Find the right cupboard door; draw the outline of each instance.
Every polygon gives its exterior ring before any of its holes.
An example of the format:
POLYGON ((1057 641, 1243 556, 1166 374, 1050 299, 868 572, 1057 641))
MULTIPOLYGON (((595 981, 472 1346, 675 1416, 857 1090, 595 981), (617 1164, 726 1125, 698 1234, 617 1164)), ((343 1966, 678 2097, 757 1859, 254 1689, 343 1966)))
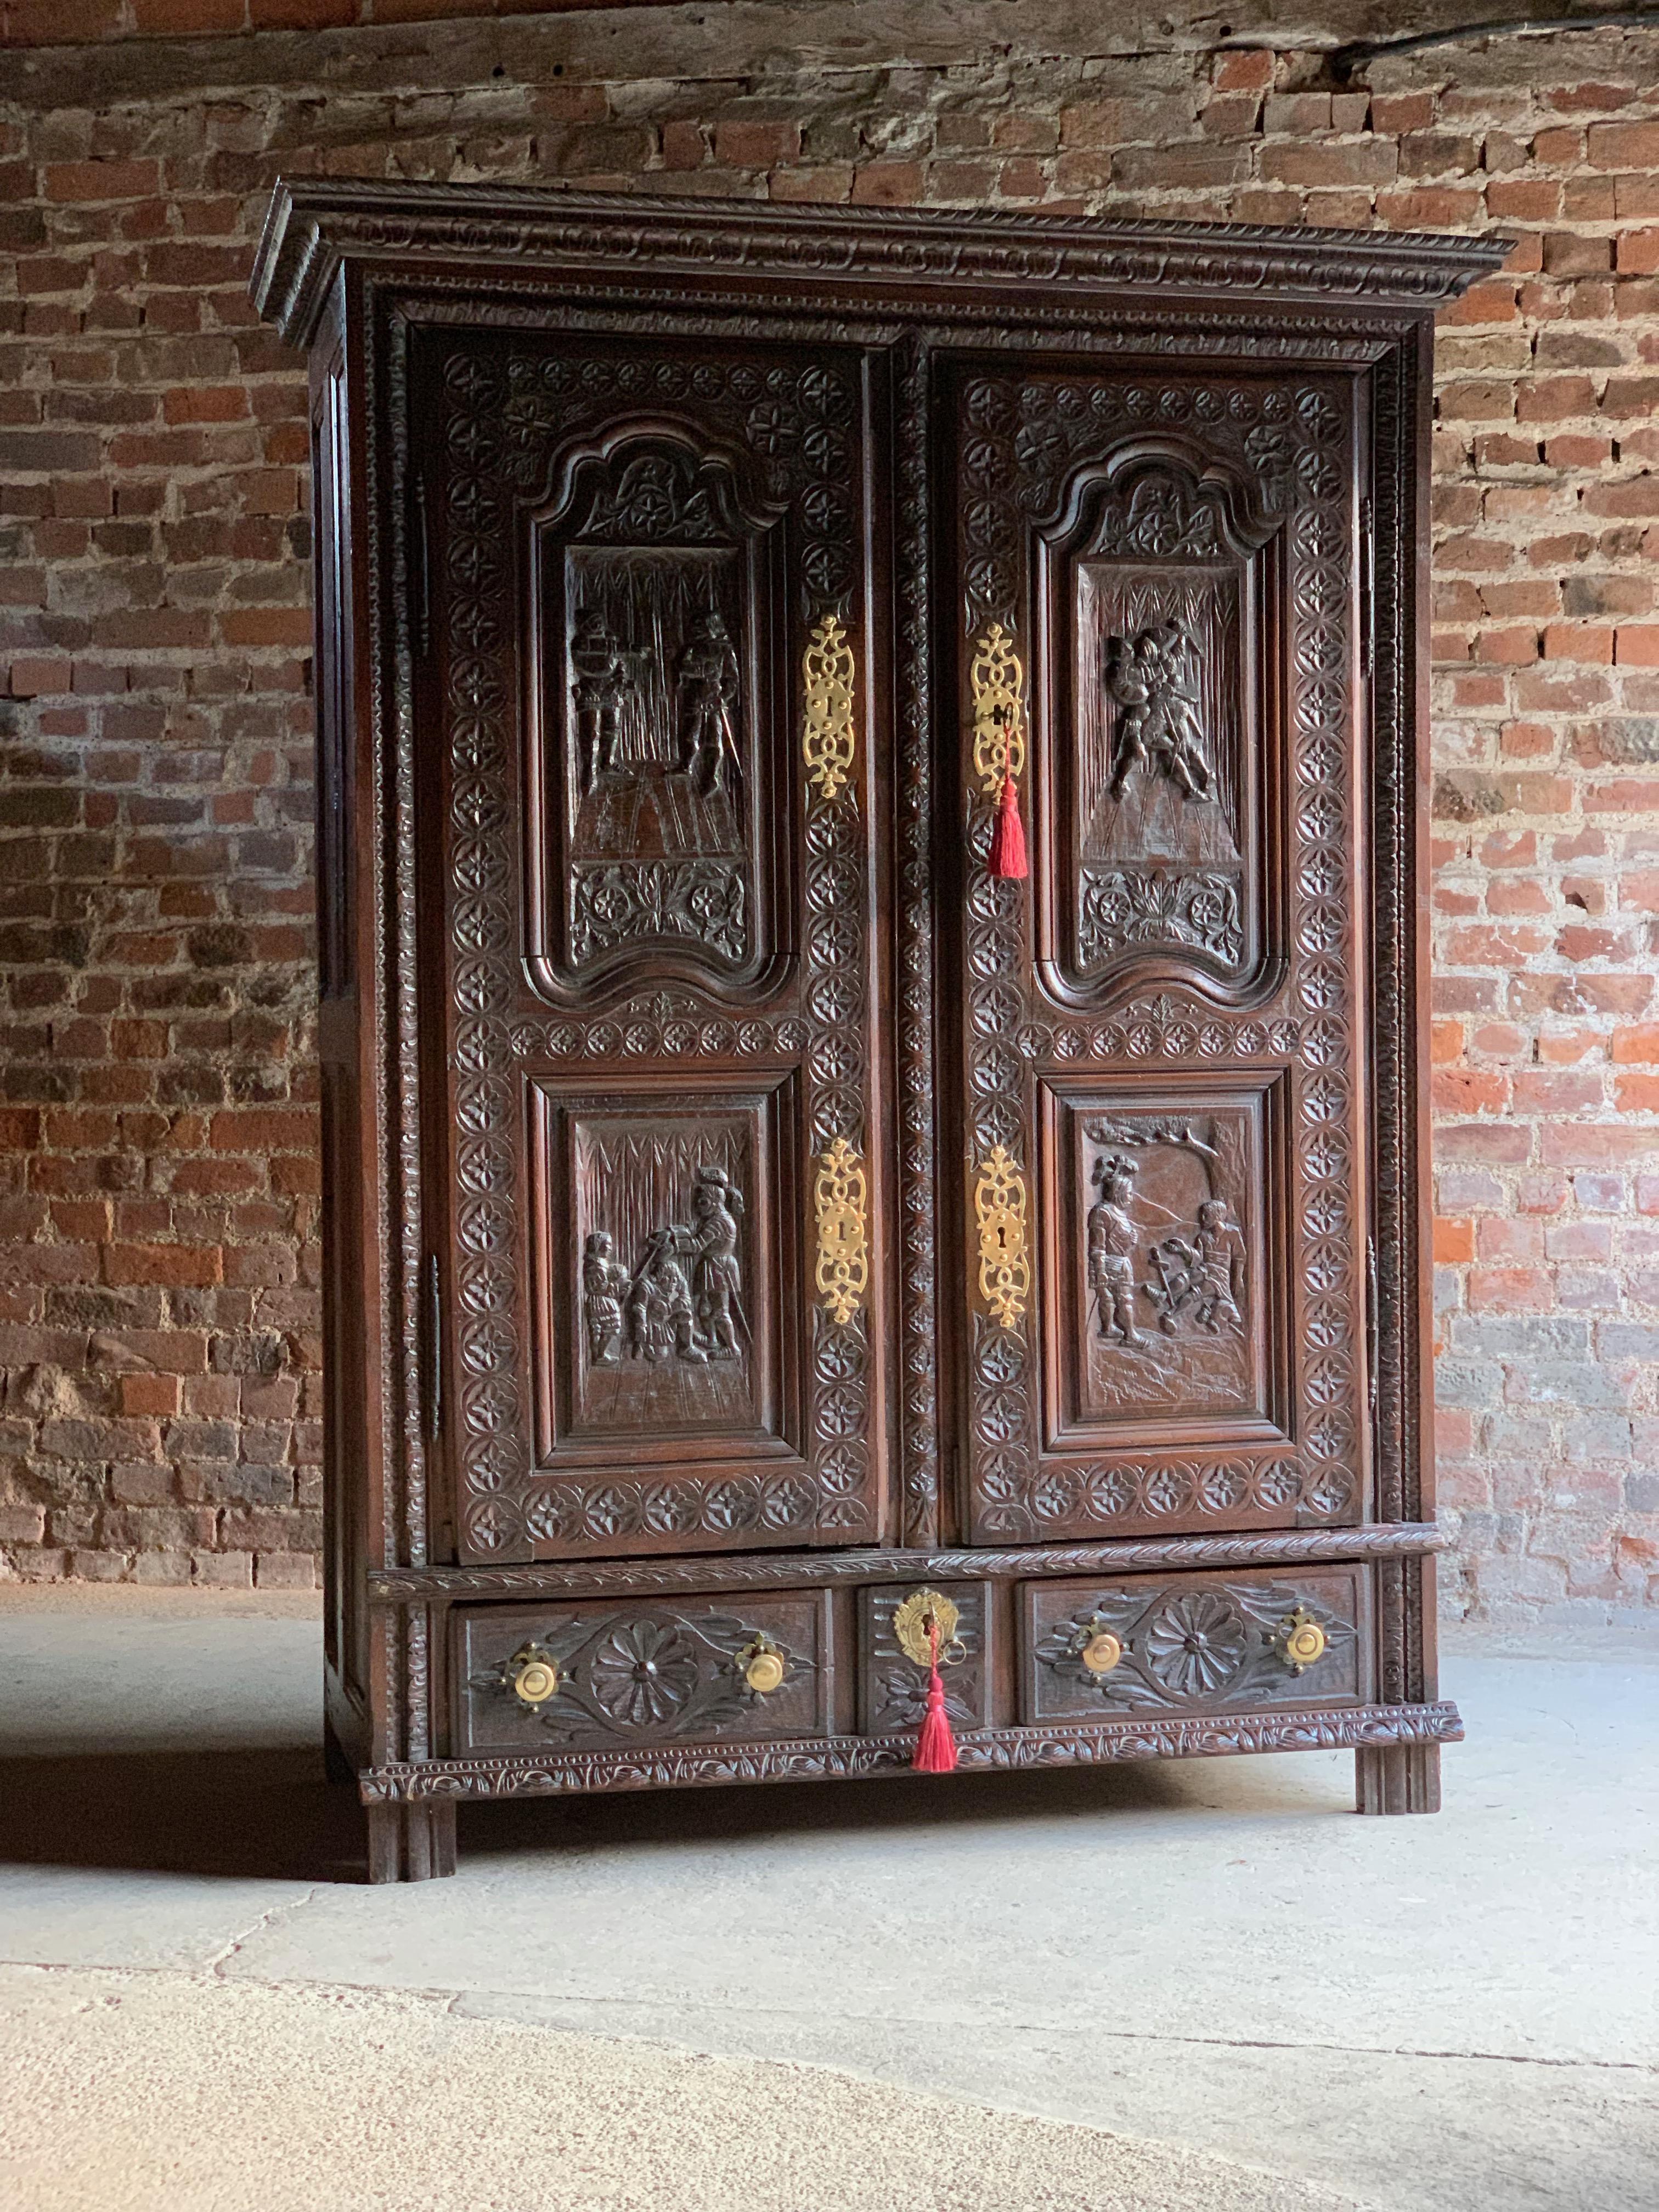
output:
POLYGON ((945 781, 958 794, 944 893, 961 1159, 959 1358, 966 1535, 981 1542, 1354 1522, 1364 1513, 1369 1419, 1363 808, 1362 412, 1349 374, 1017 359, 962 360, 943 374, 952 534, 943 603, 951 630, 945 781), (1023 842, 1029 872, 997 872, 1023 842))

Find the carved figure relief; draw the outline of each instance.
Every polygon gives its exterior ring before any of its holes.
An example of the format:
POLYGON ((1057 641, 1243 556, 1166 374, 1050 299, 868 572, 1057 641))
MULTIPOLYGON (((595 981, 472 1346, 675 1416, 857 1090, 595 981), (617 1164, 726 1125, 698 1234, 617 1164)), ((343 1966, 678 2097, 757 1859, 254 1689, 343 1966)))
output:
POLYGON ((1243 1313, 1237 1294, 1244 1289, 1241 1232, 1231 1217, 1250 1170, 1237 1125, 1197 1116, 1176 1121, 1157 1118, 1091 1121, 1085 1128, 1086 1144, 1102 1148, 1091 1163, 1091 1182, 1100 1194, 1087 1215, 1088 1261, 1097 1320, 1090 1346, 1089 1373, 1102 1411, 1145 1410, 1151 1404, 1218 1408, 1247 1404, 1252 1391, 1243 1313))
POLYGON ((1072 1237, 1079 1285, 1074 1351, 1067 1361, 1073 1417, 1085 1427, 1161 1418, 1264 1414, 1266 1313, 1258 1298, 1253 1240, 1263 1226, 1263 1128, 1258 1097, 1205 1101, 1202 1111, 1170 1110, 1162 1104, 1103 1111, 1099 1099, 1070 1098, 1052 1126, 1075 1179, 1072 1237))
POLYGON ((1074 957, 1080 973, 1097 971, 1124 947, 1161 945, 1192 947, 1234 969, 1244 953, 1243 858, 1240 847, 1239 667, 1237 574, 1188 571, 1161 578, 1090 561, 1077 569, 1078 739, 1081 833, 1074 957))
POLYGON ((626 946, 694 945, 726 968, 741 969, 756 953, 757 744, 754 720, 758 672, 748 643, 768 576, 760 552, 770 520, 746 506, 729 465, 666 435, 641 434, 574 463, 556 517, 544 524, 541 564, 553 596, 544 615, 564 666, 554 705, 564 740, 552 749, 562 786, 562 878, 567 959, 578 970, 626 946))
POLYGON ((574 1116, 574 1180, 580 1257, 581 1328, 574 1389, 579 1426, 633 1428, 665 1420, 751 1430, 757 1421, 752 1358, 754 1325, 744 1297, 744 1185, 751 1170, 747 1130, 734 1118, 714 1115, 682 1121, 595 1115, 574 1116))

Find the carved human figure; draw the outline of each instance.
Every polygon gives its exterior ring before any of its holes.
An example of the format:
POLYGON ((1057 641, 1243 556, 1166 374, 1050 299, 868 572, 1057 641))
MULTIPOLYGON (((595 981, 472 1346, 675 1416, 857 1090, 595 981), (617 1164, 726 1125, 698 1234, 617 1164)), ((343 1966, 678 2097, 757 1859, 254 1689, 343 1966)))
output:
POLYGON ((707 1354, 695 1340, 693 1305, 690 1284, 677 1250, 689 1233, 678 1224, 653 1232, 647 1242, 646 1254, 632 1279, 628 1296, 628 1327, 630 1353, 655 1364, 673 1353, 690 1364, 706 1364, 707 1354))
POLYGON ((739 686, 738 662, 721 613, 712 609, 696 618, 690 638, 682 653, 678 676, 683 769, 693 776, 704 796, 711 796, 725 776, 729 789, 735 786, 738 766, 734 713, 739 686))
POLYGON ((1242 1327, 1246 1251, 1242 1228, 1231 1219, 1227 1200, 1216 1197, 1200 1204, 1191 1243, 1176 1236, 1164 1239, 1153 1258, 1164 1281, 1146 1288, 1160 1308, 1159 1324, 1164 1332, 1173 1334, 1184 1317, 1213 1334, 1218 1334, 1224 1322, 1242 1327))
POLYGON ((735 1326, 742 1317, 738 1216, 742 1207, 741 1194, 722 1169, 706 1167, 698 1171, 692 1191, 693 1221, 688 1237, 693 1264, 694 1301, 699 1334, 715 1359, 734 1359, 740 1356, 735 1326))
POLYGON ((575 677, 572 690, 580 745, 585 762, 587 788, 595 789, 602 775, 613 770, 627 672, 623 654, 601 610, 591 607, 578 614, 569 653, 575 677))
POLYGON ((1134 636, 1108 639, 1103 686, 1121 709, 1110 788, 1119 793, 1136 767, 1169 777, 1189 799, 1210 796, 1211 777, 1200 712, 1200 672, 1196 648, 1181 624, 1170 619, 1152 625, 1134 636))
POLYGON ((591 1361, 595 1364, 615 1364, 618 1358, 623 1325, 623 1302, 631 1290, 628 1271, 613 1258, 613 1242, 609 1231, 597 1231, 587 1236, 583 1261, 584 1318, 588 1335, 591 1361))
POLYGON ((1115 1154, 1097 1162, 1094 1172, 1101 1194, 1086 1217, 1088 1280, 1097 1300, 1100 1335, 1109 1342, 1115 1334, 1127 1346, 1143 1342, 1134 1318, 1134 1262, 1139 1232, 1129 1207, 1133 1199, 1136 1164, 1115 1154))

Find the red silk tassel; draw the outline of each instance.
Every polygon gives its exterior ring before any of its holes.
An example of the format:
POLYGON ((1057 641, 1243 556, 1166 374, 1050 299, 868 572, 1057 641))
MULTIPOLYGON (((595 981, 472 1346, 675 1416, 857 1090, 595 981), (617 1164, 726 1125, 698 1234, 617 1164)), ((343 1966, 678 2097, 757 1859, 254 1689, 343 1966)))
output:
POLYGON ((939 1634, 937 1620, 929 1619, 931 1664, 927 1692, 927 1708, 920 1729, 913 1765, 915 1771, 942 1774, 957 1770, 958 1756, 945 1703, 945 1696, 938 1663, 939 1634))
POLYGON ((1019 807, 1017 780, 1012 773, 1005 776, 992 837, 988 864, 988 875, 994 879, 1015 880, 1026 878, 1029 873, 1025 837, 1019 807))

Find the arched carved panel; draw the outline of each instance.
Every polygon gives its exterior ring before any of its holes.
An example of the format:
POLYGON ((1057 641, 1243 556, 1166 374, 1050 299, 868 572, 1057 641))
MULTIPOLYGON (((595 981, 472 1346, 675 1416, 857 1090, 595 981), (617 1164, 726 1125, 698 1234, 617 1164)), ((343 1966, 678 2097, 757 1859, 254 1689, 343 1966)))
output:
POLYGON ((1273 720, 1279 639, 1278 520, 1257 508, 1245 477, 1210 460, 1191 440, 1133 434, 1069 477, 1058 518, 1038 530, 1035 551, 1038 848, 1037 963, 1053 996, 1084 1006, 1110 1000, 1115 983, 1191 981, 1224 1001, 1248 996, 1273 953, 1265 845, 1283 735, 1273 720))
POLYGON ((532 520, 532 662, 537 686, 529 759, 532 847, 531 967, 554 994, 678 974, 726 983, 750 981, 779 950, 775 879, 780 841, 789 827, 778 649, 783 611, 785 507, 759 498, 742 461, 671 422, 623 421, 559 459, 554 504, 532 520))

